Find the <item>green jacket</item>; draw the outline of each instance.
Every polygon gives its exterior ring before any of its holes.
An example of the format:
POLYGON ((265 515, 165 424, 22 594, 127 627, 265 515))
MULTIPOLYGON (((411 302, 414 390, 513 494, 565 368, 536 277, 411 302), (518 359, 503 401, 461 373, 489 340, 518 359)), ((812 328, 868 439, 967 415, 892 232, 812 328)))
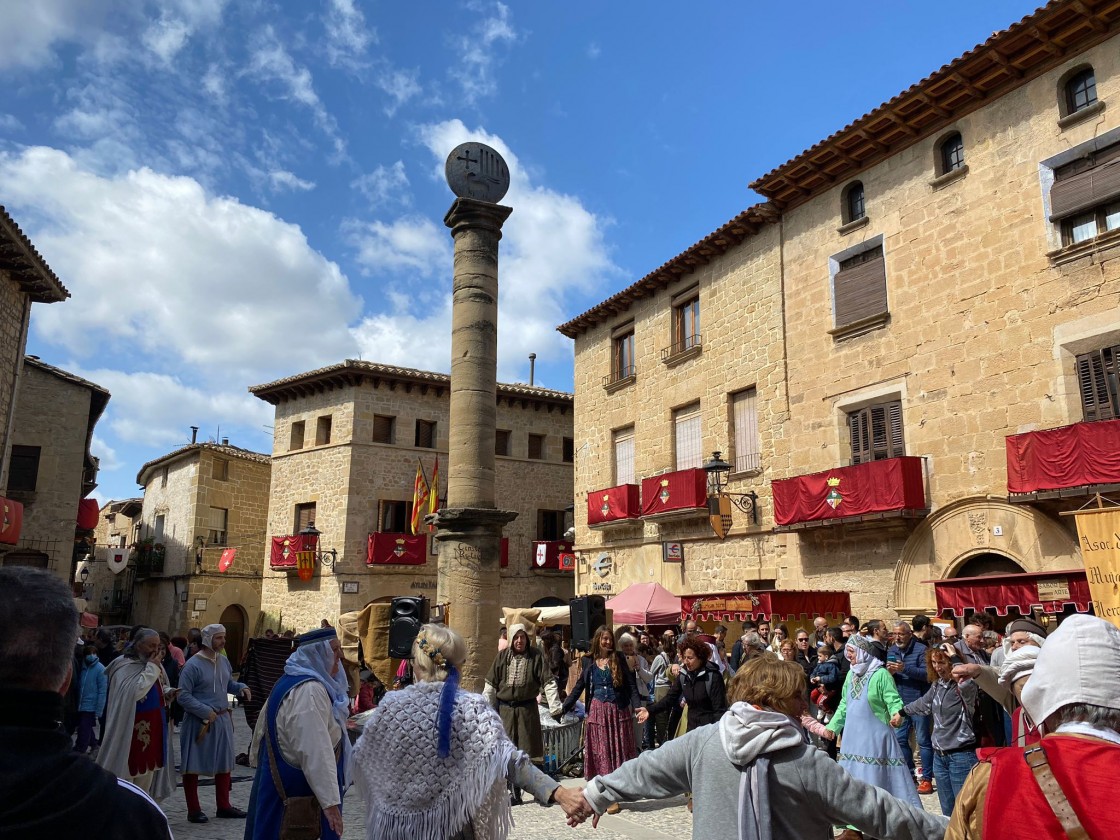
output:
MULTIPOLYGON (((887 725, 895 713, 902 709, 904 705, 898 693, 893 677, 885 667, 879 667, 866 679, 862 689, 866 694, 867 699, 875 716, 887 725)), ((847 705, 853 681, 859 679, 854 672, 849 671, 844 683, 841 700, 836 712, 827 725, 827 729, 837 734, 842 731, 846 717, 847 705)))

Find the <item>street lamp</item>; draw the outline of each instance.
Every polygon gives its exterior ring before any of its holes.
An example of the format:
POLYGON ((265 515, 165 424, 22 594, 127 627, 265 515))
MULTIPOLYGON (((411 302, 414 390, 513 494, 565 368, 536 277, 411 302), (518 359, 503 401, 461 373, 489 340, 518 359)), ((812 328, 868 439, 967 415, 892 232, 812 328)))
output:
POLYGON ((749 515, 753 524, 758 525, 757 495, 754 491, 744 494, 730 493, 726 492, 726 479, 731 470, 731 464, 721 459, 721 451, 714 451, 711 459, 701 467, 707 475, 707 485, 709 500, 714 497, 717 501, 716 511, 718 514, 718 498, 726 498, 741 511, 749 515))
POLYGON ((305 528, 298 532, 299 536, 306 538, 304 544, 304 550, 312 552, 318 562, 327 568, 333 568, 337 560, 337 551, 333 548, 326 551, 320 550, 319 543, 322 532, 316 528, 312 520, 305 528))

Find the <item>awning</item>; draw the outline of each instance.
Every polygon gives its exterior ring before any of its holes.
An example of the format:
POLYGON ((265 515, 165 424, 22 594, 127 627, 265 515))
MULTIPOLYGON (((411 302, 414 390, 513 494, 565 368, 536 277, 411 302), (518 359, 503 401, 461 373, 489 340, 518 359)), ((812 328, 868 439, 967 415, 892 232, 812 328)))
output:
POLYGON ((23 504, 0 496, 0 543, 14 546, 18 543, 21 531, 23 515, 23 504))
POLYGON ((676 623, 681 613, 681 598, 676 596, 656 582, 631 584, 616 596, 606 601, 606 607, 612 611, 615 623, 643 625, 676 623))
POLYGON ((1006 616, 1014 607, 1021 615, 1030 615, 1033 608, 1048 613, 1060 613, 1066 605, 1073 605, 1079 612, 1088 613, 1091 600, 1085 570, 1064 570, 1055 572, 984 576, 933 581, 924 581, 934 585, 938 614, 950 609, 956 617, 964 617, 968 611, 984 611, 993 608, 999 616, 1006 616))
POLYGON ((92 498, 80 498, 77 514, 77 528, 81 530, 95 530, 98 524, 100 513, 100 506, 96 499, 92 498))
POLYGON ((844 617, 851 613, 850 593, 841 591, 768 590, 742 593, 719 593, 685 596, 681 598, 681 619, 729 621, 763 618, 774 620, 794 620, 821 616, 844 617))

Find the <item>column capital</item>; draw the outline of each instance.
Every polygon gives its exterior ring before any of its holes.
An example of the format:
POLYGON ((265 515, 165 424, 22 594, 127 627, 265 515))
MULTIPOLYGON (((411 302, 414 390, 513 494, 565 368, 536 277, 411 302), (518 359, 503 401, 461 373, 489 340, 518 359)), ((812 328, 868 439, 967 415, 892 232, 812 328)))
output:
POLYGON ((500 238, 503 223, 513 211, 513 208, 469 198, 456 198, 444 218, 444 224, 451 229, 453 238, 463 231, 470 229, 479 228, 497 233, 500 238))
POLYGON ((459 508, 442 508, 433 515, 424 519, 437 527, 435 537, 436 541, 455 540, 478 533, 496 533, 500 535, 502 528, 518 516, 518 512, 487 508, 457 507, 459 508))

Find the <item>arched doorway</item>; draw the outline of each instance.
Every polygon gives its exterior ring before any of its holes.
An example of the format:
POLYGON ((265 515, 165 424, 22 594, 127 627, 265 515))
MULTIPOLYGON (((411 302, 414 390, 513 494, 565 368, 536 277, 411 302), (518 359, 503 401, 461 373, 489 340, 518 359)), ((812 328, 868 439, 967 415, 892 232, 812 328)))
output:
POLYGON ((555 596, 546 596, 535 601, 531 606, 535 608, 546 607, 560 607, 567 606, 567 602, 555 596))
POLYGON ((237 604, 231 604, 223 610, 219 622, 226 628, 226 654, 235 672, 239 670, 245 648, 247 621, 245 610, 237 604))
POLYGON ((991 552, 986 552, 971 556, 955 571, 952 577, 961 578, 1015 574, 1020 574, 1025 571, 1021 566, 1002 554, 991 552))

